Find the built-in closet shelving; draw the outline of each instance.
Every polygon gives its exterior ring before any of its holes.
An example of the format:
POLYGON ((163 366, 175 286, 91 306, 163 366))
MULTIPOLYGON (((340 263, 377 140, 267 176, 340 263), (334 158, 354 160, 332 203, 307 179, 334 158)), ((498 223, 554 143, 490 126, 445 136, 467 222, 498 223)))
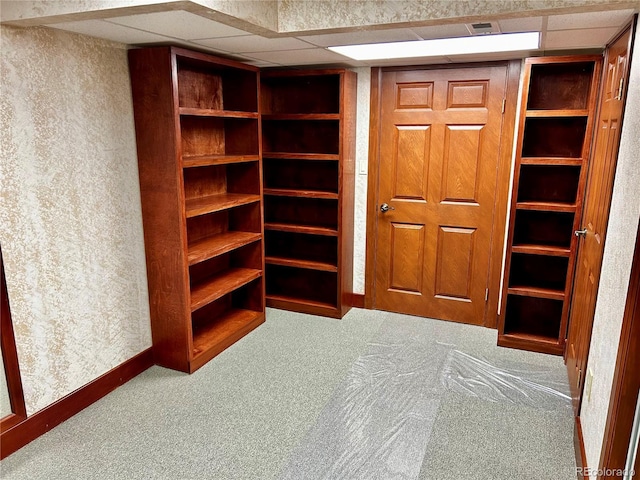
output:
POLYGON ((264 162, 265 246, 267 306, 341 318, 350 307, 352 292, 355 103, 356 79, 355 73, 342 69, 301 71, 266 71, 261 74, 262 147, 264 162))
POLYGON ((191 373, 265 320, 262 188, 259 99, 259 72, 256 68, 229 60, 174 47, 156 47, 130 50, 129 57, 135 117, 150 301, 154 359, 158 365, 191 373))
POLYGON ((525 61, 524 82, 513 190, 506 268, 503 313, 500 320, 498 345, 561 355, 564 350, 570 297, 578 239, 573 233, 580 229, 581 211, 591 144, 597 92, 602 60, 600 56, 568 56, 559 57, 530 58, 525 61))

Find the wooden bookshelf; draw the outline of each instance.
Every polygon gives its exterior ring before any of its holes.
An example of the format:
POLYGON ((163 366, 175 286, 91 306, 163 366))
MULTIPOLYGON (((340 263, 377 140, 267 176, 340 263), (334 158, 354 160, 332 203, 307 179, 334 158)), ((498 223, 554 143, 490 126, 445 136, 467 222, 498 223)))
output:
POLYGON ((260 118, 258 98, 259 69, 229 60, 174 47, 154 47, 129 50, 129 56, 138 152, 150 301, 154 359, 158 365, 190 373, 265 321, 262 195, 262 166, 260 142, 260 118))
POLYGON ((602 61, 600 56, 531 57, 525 63, 522 109, 520 120, 509 231, 504 290, 505 308, 500 318, 498 345, 553 354, 563 354, 568 318, 569 301, 576 256, 577 242, 574 232, 579 229, 583 198, 594 124, 597 91, 602 61))
POLYGON ((355 145, 355 74, 343 69, 303 71, 266 71, 261 76, 261 101, 264 172, 266 275, 267 305, 274 307, 340 318, 349 310, 352 288, 353 208, 355 145))

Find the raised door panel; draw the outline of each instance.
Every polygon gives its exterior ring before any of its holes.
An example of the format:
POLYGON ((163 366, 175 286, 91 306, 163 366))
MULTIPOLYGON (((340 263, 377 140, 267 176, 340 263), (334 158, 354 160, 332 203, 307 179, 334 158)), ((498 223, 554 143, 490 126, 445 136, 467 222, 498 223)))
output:
POLYGON ((475 229, 471 228, 439 226, 436 251, 437 261, 435 275, 435 296, 444 299, 470 302, 472 271, 475 237, 475 229))
POLYGON ((483 125, 447 125, 445 129, 444 142, 444 152, 441 189, 441 202, 456 203, 477 203, 479 165, 481 158, 483 125))
POLYGON ((431 131, 428 125, 412 126, 396 125, 395 136, 395 145, 392 163, 392 179, 393 187, 392 200, 405 199, 427 201, 427 191, 429 167, 428 161, 430 146, 431 131))
POLYGON ((422 292, 423 283, 424 257, 425 226, 421 225, 397 223, 391 223, 391 236, 390 245, 391 250, 389 270, 389 289, 401 292, 419 294, 422 292))

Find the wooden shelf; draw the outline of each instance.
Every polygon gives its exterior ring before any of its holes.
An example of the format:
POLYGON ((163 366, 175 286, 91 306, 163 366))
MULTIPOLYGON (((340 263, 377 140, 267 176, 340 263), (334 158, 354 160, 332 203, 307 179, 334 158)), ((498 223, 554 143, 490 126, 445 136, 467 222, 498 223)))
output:
POLYGON ((571 158, 549 157, 523 157, 521 160, 521 165, 533 165, 566 166, 581 166, 584 161, 580 158, 571 158))
POLYGON ((260 201, 260 196, 251 194, 238 194, 229 193, 225 194, 219 194, 193 199, 185 200, 186 217, 188 218, 224 210, 243 205, 260 201))
POLYGON ((190 266, 206 260, 226 253, 261 239, 261 233, 245 232, 239 232, 233 231, 219 234, 213 236, 199 241, 189 246, 188 251, 188 262, 190 266))
POLYGON ((135 123, 145 234, 145 250, 149 274, 150 316, 155 364, 190 374, 264 321, 264 264, 261 151, 260 136, 259 69, 234 61, 175 47, 150 47, 128 50, 135 123), (187 255, 176 255, 186 248, 187 255))
POLYGON ((514 287, 508 287, 508 293, 510 294, 529 297, 542 298, 554 300, 564 300, 565 296, 564 291, 559 290, 535 287, 523 286, 516 286, 514 287))
POLYGON ((268 264, 286 266, 331 272, 337 272, 337 266, 329 263, 317 261, 271 256, 266 256, 264 261, 268 264))
POLYGON ((541 211, 564 212, 576 212, 576 205, 574 204, 559 203, 553 202, 518 202, 515 207, 519 210, 534 210, 541 211))
POLYGON ((276 152, 263 152, 263 159, 284 159, 307 160, 334 161, 339 161, 340 157, 338 154, 307 153, 276 152))
POLYGON ((520 245, 513 245, 512 250, 513 253, 533 254, 537 255, 560 256, 565 257, 569 257, 571 252, 570 248, 565 248, 552 246, 548 246, 529 244, 522 244, 520 245))
POLYGON ((290 232, 329 236, 338 236, 338 230, 324 227, 301 225, 288 224, 282 223, 265 223, 264 226, 265 230, 270 230, 290 232))
POLYGON ((236 309, 229 309, 222 314, 212 322, 208 324, 194 328, 193 335, 193 349, 192 354, 195 361, 201 365, 233 343, 238 339, 264 321, 264 313, 250 310, 236 309), (203 360, 202 356, 208 357, 203 360))
POLYGON ((289 189, 264 188, 264 195, 281 196, 308 198, 331 199, 338 199, 339 197, 338 193, 324 191, 312 190, 289 189))
POLYGON ((300 305, 336 310, 336 305, 334 304, 311 300, 291 296, 283 295, 275 295, 267 295, 266 298, 268 301, 292 303, 300 305))
POLYGON ((256 112, 233 111, 209 109, 202 108, 180 107, 179 110, 180 115, 187 116, 201 116, 214 117, 231 118, 254 119, 258 119, 258 113, 256 112))
POLYGON ((183 168, 203 167, 208 166, 223 165, 237 163, 252 162, 259 161, 259 155, 194 155, 192 156, 183 156, 183 168))
POLYGON ((527 110, 526 115, 528 117, 536 117, 540 118, 549 117, 587 117, 589 114, 589 110, 581 109, 577 110, 567 109, 559 109, 557 110, 527 110))
POLYGON ((522 332, 513 332, 511 333, 499 335, 498 340, 498 345, 504 347, 512 348, 556 355, 562 355, 564 350, 564 343, 560 343, 557 338, 548 337, 543 335, 539 335, 522 332))
POLYGON ((525 60, 523 76, 527 82, 522 90, 520 113, 512 195, 512 207, 507 244, 503 290, 504 308, 499 320, 498 345, 552 354, 563 354, 570 308, 568 304, 576 265, 576 238, 573 233, 580 225, 594 122, 596 115, 595 107, 600 79, 601 61, 600 56, 573 55, 565 56, 530 58, 525 60))
POLYGON ((340 114, 336 113, 300 113, 294 114, 290 113, 286 114, 263 114, 262 119, 267 121, 272 120, 340 120, 340 114))
POLYGON ((245 268, 231 268, 214 277, 208 282, 194 286, 191 292, 191 310, 192 312, 212 302, 254 280, 262 275, 261 270, 245 268))

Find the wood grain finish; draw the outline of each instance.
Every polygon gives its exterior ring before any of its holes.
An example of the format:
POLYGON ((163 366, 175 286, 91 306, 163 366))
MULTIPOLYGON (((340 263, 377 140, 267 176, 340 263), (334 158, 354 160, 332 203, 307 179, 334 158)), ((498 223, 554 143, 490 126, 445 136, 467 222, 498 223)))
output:
POLYGON ((329 228, 311 226, 301 225, 294 225, 282 223, 273 222, 265 223, 265 230, 286 231, 297 233, 304 233, 316 235, 333 236, 338 237, 338 230, 329 228))
POLYGON ((190 245, 188 251, 188 257, 189 265, 191 265, 231 251, 238 248, 261 239, 261 235, 258 233, 230 231, 209 237, 201 240, 190 245))
POLYGON ((595 307, 606 238, 612 192, 622 125, 627 88, 617 95, 621 80, 627 86, 629 79, 629 57, 632 37, 631 30, 627 28, 606 50, 599 104, 599 113, 595 128, 593 154, 590 164, 590 171, 586 186, 584 209, 581 222, 577 224, 576 229, 586 228, 587 232, 584 238, 579 240, 579 248, 576 258, 576 271, 573 290, 571 296, 571 309, 567 334, 565 358, 575 413, 579 412, 581 403, 595 311, 595 307))
POLYGON ((130 49, 129 54, 139 163, 151 312, 154 360, 159 365, 191 373, 225 348, 264 321, 264 287, 261 278, 264 269, 263 248, 260 121, 258 107, 259 73, 257 68, 213 56, 172 47, 130 49))
POLYGON ((264 72, 261 79, 262 96, 263 154, 265 158, 264 178, 266 247, 266 280, 268 306, 340 318, 351 308, 353 260, 353 212, 355 172, 355 73, 340 69, 329 70, 264 72))
POLYGON ((261 276, 261 270, 245 268, 233 268, 226 271, 207 282, 195 285, 191 290, 191 311, 194 311, 216 300, 261 276))
POLYGON ((260 201, 260 196, 251 194, 239 194, 229 193, 227 194, 219 194, 198 198, 190 199, 185 202, 185 213, 187 218, 216 212, 251 203, 260 201))
POLYGON ((577 243, 573 232, 578 229, 584 191, 584 183, 590 156, 590 148, 601 62, 599 56, 567 56, 526 59, 525 64, 522 104, 527 107, 521 110, 514 178, 503 295, 506 305, 504 314, 499 318, 499 345, 554 354, 563 354, 577 243), (568 79, 575 76, 573 85, 568 79))
POLYGON ((203 167, 206 166, 223 165, 233 163, 238 163, 259 161, 259 155, 199 155, 187 156, 183 155, 182 158, 183 168, 203 167))
POLYGON ((370 307, 470 323, 485 324, 487 271, 501 254, 492 255, 492 234, 496 228, 493 223, 498 165, 506 160, 501 154, 502 107, 507 91, 507 64, 460 68, 382 69, 379 83, 373 82, 372 96, 379 95, 379 104, 372 103, 371 157, 369 211, 369 234, 376 242, 370 242, 367 260, 376 262, 375 275, 369 268, 367 295, 376 295, 370 307), (381 213, 377 207, 386 202, 394 209, 381 213))
MULTIPOLYGON (((5 431, 23 421, 27 415, 16 347, 9 300, 7 291, 5 275, 1 249, 0 250, 0 342, 2 358, 2 364, 0 368, 4 368, 4 373, 6 381, 6 385, 12 413, 0 419, 0 434, 4 434, 5 431)), ((4 459, 5 454, 2 451, 4 459)))
POLYGON ((73 416, 141 373, 153 365, 153 353, 151 348, 142 352, 134 357, 52 404, 39 411, 0 434, 0 459, 4 459, 19 449, 73 416))
POLYGON ((251 310, 231 309, 219 315, 215 322, 208 324, 201 328, 194 331, 193 350, 193 360, 191 363, 192 372, 196 370, 265 321, 265 313, 251 310))

